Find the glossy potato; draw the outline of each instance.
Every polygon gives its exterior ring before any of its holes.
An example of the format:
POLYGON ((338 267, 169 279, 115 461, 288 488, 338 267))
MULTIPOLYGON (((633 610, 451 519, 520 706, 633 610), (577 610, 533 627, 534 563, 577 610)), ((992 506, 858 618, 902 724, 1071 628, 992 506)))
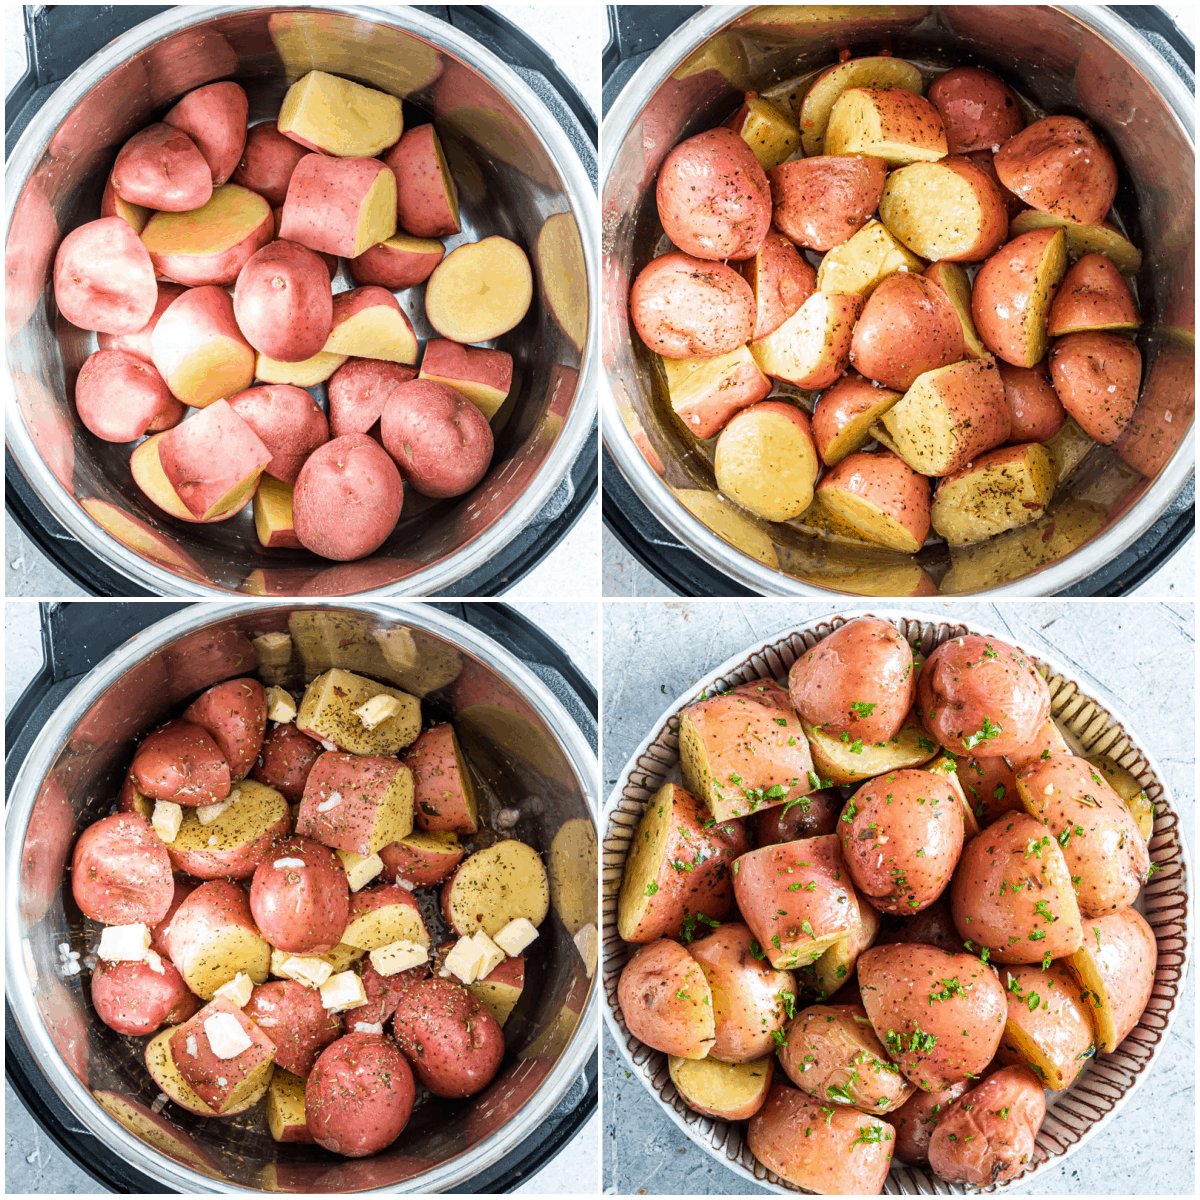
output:
POLYGON ((736 412, 767 398, 772 388, 772 382, 757 365, 746 345, 714 358, 702 359, 660 358, 672 410, 690 433, 698 439, 708 439, 718 434, 736 412))
POLYGON ((756 304, 756 321, 752 339, 758 340, 777 329, 815 290, 816 272, 787 238, 772 227, 753 257, 743 263, 740 270, 754 292, 756 304))
POLYGON ((257 782, 242 779, 230 793, 229 806, 206 824, 202 824, 195 809, 184 809, 182 825, 167 848, 173 868, 200 879, 249 878, 269 851, 275 838, 287 837, 291 830, 291 814, 283 794, 257 782))
POLYGON ((278 840, 255 870, 250 893, 250 907, 256 924, 274 948, 296 955, 315 955, 329 952, 340 943, 348 920, 349 892, 344 869, 332 849, 308 837, 294 836, 278 840))
POLYGON ((772 807, 757 813, 752 817, 755 845, 762 846, 835 832, 842 805, 841 797, 835 791, 817 791, 788 804, 772 807))
POLYGON ((905 247, 879 220, 870 219, 847 240, 824 255, 817 273, 816 284, 818 290, 867 296, 886 278, 903 271, 921 273, 924 262, 905 247))
POLYGON ((275 1046, 275 1061, 277 1066, 300 1077, 307 1077, 323 1049, 341 1036, 343 1023, 341 1014, 325 1009, 319 991, 294 980, 278 979, 261 983, 254 988, 243 1011, 265 1033, 275 1046))
POLYGON ((673 941, 661 939, 641 947, 629 960, 623 969, 618 986, 618 1002, 628 1030, 647 1045, 664 1053, 688 1059, 704 1059, 716 1038, 711 994, 703 970, 684 947, 673 941))
POLYGON ((882 919, 880 914, 861 893, 856 893, 861 923, 859 929, 838 940, 825 951, 818 960, 802 970, 801 977, 806 985, 816 993, 818 1001, 823 1003, 838 992, 853 977, 858 959, 863 951, 873 945, 880 931, 882 919))
POLYGON ((927 478, 915 471, 896 454, 888 450, 852 453, 836 465, 822 478, 816 490, 824 505, 867 541, 883 547, 908 553, 918 553, 928 536, 930 525, 930 486, 927 478))
POLYGON ((997 365, 1004 387, 1004 400, 1010 416, 1010 440, 1019 443, 1034 442, 1045 443, 1055 436, 1062 428, 1067 418, 1066 412, 1050 380, 1048 363, 1044 360, 1031 368, 1018 367, 998 359, 997 365))
POLYGON ((887 177, 887 164, 880 158, 854 155, 834 156, 830 155, 797 160, 775 167, 768 173, 775 225, 797 246, 826 252, 846 242, 877 210, 887 177))
POLYGON ((923 97, 901 88, 877 88, 855 87, 844 90, 833 105, 825 135, 825 152, 832 155, 849 154, 865 155, 883 158, 889 167, 899 167, 915 161, 931 161, 943 158, 947 155, 946 135, 942 120, 935 107, 923 97))
POLYGON ((1077 222, 1054 214, 1026 208, 1013 217, 1010 231, 1014 236, 1038 229, 1053 228, 1062 230, 1066 239, 1068 255, 1073 261, 1086 254, 1095 252, 1104 254, 1113 261, 1123 275, 1134 276, 1140 270, 1142 259, 1140 251, 1122 234, 1107 222, 1095 224, 1077 222))
POLYGON ((134 756, 130 771, 139 790, 150 799, 171 801, 186 807, 202 807, 218 802, 229 794, 231 783, 229 766, 215 741, 205 729, 189 721, 174 720, 154 731, 142 742, 134 756))
POLYGON ((1008 1011, 1004 1036, 996 1060, 1008 1065, 1026 1066, 1048 1089, 1062 1091, 1069 1087, 1095 1052, 1095 1039, 1089 1005, 1085 1003, 1078 983, 1062 961, 1045 966, 1031 964, 1005 966, 999 974, 1007 995, 1008 1011))
POLYGON ((176 1025, 189 1019, 199 1009, 199 1002, 170 961, 160 961, 157 970, 151 962, 125 961, 110 963, 101 960, 92 972, 90 995, 97 1014, 104 1023, 119 1034, 134 1036, 153 1034, 163 1025, 176 1025))
POLYGON ((1138 403, 1142 366, 1141 354, 1135 343, 1112 332, 1077 332, 1056 340, 1049 358, 1050 373, 1054 388, 1064 408, 1092 438, 1105 445, 1114 443, 1130 423, 1138 403))
POLYGON ((1068 269, 1053 302, 1048 319, 1048 333, 1052 338, 1087 331, 1129 331, 1137 329, 1141 323, 1133 293, 1113 261, 1101 253, 1085 254, 1068 269))
POLYGON ((164 919, 172 902, 174 887, 167 850, 147 820, 137 813, 115 813, 91 824, 80 834, 72 853, 71 886, 73 897, 83 915, 108 925, 145 924, 151 927, 164 919))
POLYGON ((749 91, 741 108, 724 125, 738 133, 751 148, 764 170, 768 170, 790 157, 800 146, 800 134, 789 114, 785 115, 778 106, 749 91))
POLYGON ((750 350, 759 367, 766 374, 805 389, 819 389, 833 383, 844 371, 850 359, 853 330, 862 308, 862 297, 815 292, 779 327, 766 337, 751 343, 750 350))
POLYGON ((808 415, 800 407, 781 401, 761 401, 735 414, 720 434, 715 449, 714 472, 721 493, 767 521, 786 521, 798 516, 811 505, 819 464, 808 415))
POLYGON ((724 1121, 740 1121, 752 1117, 766 1101, 774 1074, 774 1057, 769 1056, 755 1062, 741 1063, 728 1063, 712 1057, 698 1060, 669 1056, 668 1067, 671 1079, 686 1104, 696 1112, 724 1121))
POLYGON ((989 71, 978 67, 956 67, 938 76, 929 86, 927 97, 937 109, 945 126, 948 150, 951 155, 960 155, 980 150, 995 150, 1024 128, 1024 120, 1015 95, 1002 81, 989 71))
POLYGON ((1041 444, 1028 443, 989 451, 940 481, 934 495, 930 513, 931 526, 953 547, 982 541, 1040 518, 1049 503, 1057 481, 1054 457, 1041 444))
POLYGON ((896 1140, 895 1157, 901 1161, 915 1166, 928 1163, 928 1147, 934 1130, 941 1115, 951 1103, 969 1089, 971 1081, 963 1080, 946 1089, 928 1092, 917 1089, 902 1106, 892 1114, 890 1121, 895 1130, 896 1140))
POLYGON ((871 427, 900 397, 901 393, 880 386, 877 382, 868 380, 851 369, 818 396, 811 420, 812 433, 821 461, 831 468, 852 453, 861 449, 872 438, 871 427))
POLYGON ((924 87, 919 70, 910 63, 889 54, 848 59, 824 70, 804 95, 797 109, 797 113, 804 152, 809 157, 823 153, 824 138, 833 106, 842 92, 851 87, 902 88, 920 96, 924 87))

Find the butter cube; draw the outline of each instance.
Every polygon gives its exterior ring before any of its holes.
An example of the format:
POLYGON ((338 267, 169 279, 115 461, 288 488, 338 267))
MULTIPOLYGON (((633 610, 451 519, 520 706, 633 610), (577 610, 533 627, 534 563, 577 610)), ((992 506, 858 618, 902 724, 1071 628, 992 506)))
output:
POLYGON ((281 687, 273 686, 266 689, 267 713, 268 719, 281 723, 290 723, 294 721, 297 711, 297 707, 293 698, 290 693, 281 687))
POLYGON ((227 797, 213 804, 196 807, 197 819, 202 826, 206 826, 217 820, 240 796, 240 789, 235 783, 227 797))
POLYGON ((377 852, 365 857, 351 851, 338 849, 334 851, 341 861, 347 877, 347 881, 351 892, 356 892, 381 873, 385 865, 377 852))
POLYGON ((155 802, 151 820, 152 827, 161 840, 168 845, 173 843, 180 829, 183 819, 183 811, 181 805, 173 802, 159 800, 155 802))
POLYGON ((150 946, 150 929, 144 924, 139 923, 122 926, 110 926, 103 929, 97 954, 102 959, 109 962, 132 961, 144 961, 150 946))
POLYGON ((245 972, 238 972, 233 979, 217 988, 214 997, 224 997, 240 1008, 244 1007, 249 1001, 254 985, 250 977, 245 972))
POLYGON ((480 929, 473 934, 472 939, 481 951, 482 957, 476 976, 477 980, 486 978, 494 968, 505 960, 505 952, 488 936, 484 930, 480 929))
POLYGON ((252 1039, 248 1036, 235 1016, 229 1013, 218 1013, 204 1020, 205 1033, 213 1053, 222 1060, 235 1058, 253 1045, 252 1039))
POLYGON ((464 984, 470 984, 479 978, 479 967, 483 964, 484 955, 482 950, 472 937, 464 937, 459 939, 444 959, 444 967, 457 977, 464 984))
POLYGON ((308 987, 319 988, 329 979, 333 972, 332 965, 315 957, 293 956, 275 949, 271 957, 271 972, 277 976, 297 981, 308 987))
POLYGON ((367 997, 360 977, 353 971, 344 971, 330 978, 319 987, 323 1006, 328 1010, 340 1012, 363 1006, 367 1003, 367 997))
POLYGON ((260 664, 280 666, 289 664, 292 654, 292 640, 289 634, 278 632, 272 632, 253 639, 251 643, 256 652, 260 664))
POLYGON ((527 918, 521 917, 511 921, 495 935, 494 941, 508 956, 515 956, 523 952, 538 936, 538 930, 527 918))
POLYGON ((411 941, 401 940, 370 951, 371 962, 380 975, 389 976, 422 964, 428 961, 428 954, 425 947, 411 941))
POLYGON ((384 694, 380 694, 373 697, 360 707, 354 710, 355 714, 366 729, 373 730, 385 720, 395 716, 402 711, 403 706, 395 697, 384 694))

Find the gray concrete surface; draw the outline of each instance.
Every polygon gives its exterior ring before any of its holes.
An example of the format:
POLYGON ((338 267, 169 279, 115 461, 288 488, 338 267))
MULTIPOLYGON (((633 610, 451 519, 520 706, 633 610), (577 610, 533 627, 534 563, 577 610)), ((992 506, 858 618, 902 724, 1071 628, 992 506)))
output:
MULTIPOLYGON (((1021 644, 1023 628, 1052 643, 1056 655, 1107 686, 1159 764, 1172 791, 1187 840, 1194 847, 1195 818, 1194 608, 1186 603, 1047 602, 995 605, 919 601, 875 606, 980 625, 1021 644)), ((618 602, 604 605, 604 720, 603 766, 606 794, 614 786, 627 759, 673 701, 722 662, 768 636, 818 617, 854 608, 805 603, 676 601, 665 603, 618 602)), ((1184 1195, 1195 1193, 1195 972, 1183 993, 1170 1045, 1105 1137, 1095 1139, 1059 1167, 1046 1169, 1017 1191, 1026 1195, 1184 1195)), ((602 1041, 604 1132, 604 1189, 606 1194, 723 1195, 759 1193, 682 1134, 635 1075, 605 1029, 602 1041)))
MULTIPOLYGON (((59 1150, 53 1141, 45 1135, 6 1082, 5 1087, 5 1190, 7 1194, 93 1194, 98 1186, 59 1150)), ((517 603, 513 606, 566 649, 577 668, 596 686, 599 678, 599 605, 595 603, 517 603)), ((541 1195, 594 1194, 598 1186, 600 1117, 595 1114, 568 1145, 542 1170, 515 1190, 518 1194, 541 1195)), ((6 714, 42 664, 37 604, 29 601, 8 601, 5 605, 5 710, 6 714)))

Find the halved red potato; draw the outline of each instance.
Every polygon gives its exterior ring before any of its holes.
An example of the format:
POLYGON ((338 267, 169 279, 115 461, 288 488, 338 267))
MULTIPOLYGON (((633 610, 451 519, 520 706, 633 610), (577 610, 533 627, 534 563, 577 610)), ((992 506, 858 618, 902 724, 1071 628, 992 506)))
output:
POLYGON ((879 203, 880 220, 908 249, 926 259, 975 262, 986 258, 1002 244, 1008 232, 1008 215, 1001 192, 987 172, 966 157, 948 157, 935 162, 916 162, 890 173, 879 203))
POLYGON ((446 922, 459 937, 471 935, 480 929, 491 938, 513 920, 523 918, 540 927, 550 908, 550 888, 546 870, 538 851, 518 840, 508 837, 470 854, 441 888, 441 909, 446 922))
POLYGON ((1113 262, 1103 254, 1085 254, 1068 269, 1052 304, 1048 321, 1048 336, 1057 337, 1077 332, 1110 330, 1129 331, 1137 329, 1141 323, 1134 297, 1127 283, 1113 262))
POLYGON ((850 737, 848 732, 838 735, 829 734, 810 722, 803 722, 804 733, 808 739, 815 770, 823 784, 853 785, 886 772, 921 766, 935 756, 938 747, 927 736, 915 712, 910 712, 894 736, 879 742, 870 742, 850 737))
POLYGON ((453 725, 443 723, 425 729, 403 753, 403 760, 413 774, 414 823, 418 829, 433 832, 449 832, 471 836, 479 829, 478 803, 471 772, 461 750, 453 725))
POLYGON ((174 720, 152 732, 138 748, 130 768, 136 787, 150 799, 171 801, 187 807, 200 807, 218 802, 229 794, 231 783, 229 766, 216 742, 204 728, 185 720, 174 720))
POLYGON ((175 1025, 189 1019, 199 1008, 197 997, 189 990, 179 973, 169 961, 124 961, 109 963, 101 960, 93 970, 90 991, 93 1006, 103 1022, 118 1033, 133 1036, 142 1036, 154 1033, 163 1025, 175 1025))
POLYGON ((645 1044, 664 1053, 688 1059, 704 1059, 716 1037, 711 992, 702 968, 681 944, 665 939, 660 939, 641 947, 623 968, 618 987, 618 1000, 627 1028, 645 1044))
POLYGON ((331 849, 308 837, 293 836, 279 839, 255 869, 249 900, 255 923, 275 949, 301 956, 325 954, 340 944, 348 922, 349 892, 344 868, 331 849))
POLYGON ((826 251, 842 244, 871 217, 878 207, 887 177, 887 165, 882 158, 854 154, 821 156, 788 162, 774 168, 768 173, 773 209, 772 218, 778 229, 797 245, 815 250, 826 251))
MULTIPOLYGON (((1070 747, 1052 719, 1047 719, 1030 741, 1004 755, 1005 763, 1015 772, 1034 762, 1043 760, 1049 756, 1058 755, 1068 755, 1072 753, 1070 747)), ((1120 790, 1109 776, 1110 782, 1119 795, 1120 790)), ((1100 767, 1101 774, 1108 776, 1104 768, 1100 767)))
POLYGON ((932 82, 926 96, 937 108, 945 126, 949 154, 958 155, 984 149, 995 151, 1024 127, 1024 119, 1015 95, 997 76, 981 67, 953 67, 932 82))
POLYGON ((979 335, 991 352, 1015 366, 1032 367, 1045 356, 1048 342, 1047 321, 1055 293, 1066 271, 1065 236, 1057 229, 1042 229, 1015 237, 985 261, 976 277, 972 293, 972 315, 979 335))
POLYGON ((397 221, 401 230, 415 237, 430 238, 457 234, 461 228, 457 187, 448 167, 435 126, 431 123, 406 130, 395 145, 382 158, 395 173, 397 184, 397 221))
POLYGON ((1138 402, 1142 366, 1141 353, 1134 342, 1115 333, 1097 332, 1077 332, 1058 339, 1052 349, 1049 361, 1050 374, 1054 389, 1064 408, 1092 438, 1105 445, 1114 443, 1131 421, 1138 402))
POLYGON ((747 346, 741 346, 716 358, 700 359, 661 358, 661 363, 667 381, 668 395, 672 410, 696 438, 705 439, 715 436, 736 412, 767 398, 773 383, 759 368, 747 346))
POLYGON ((994 165, 994 154, 991 149, 969 152, 966 156, 986 173, 996 184, 1004 201, 1006 210, 1010 220, 1018 214, 1026 211, 1027 207, 1022 200, 1007 189, 1000 181, 996 173, 994 165))
POLYGON ((971 315, 971 283, 964 269, 955 262, 933 262, 923 273, 925 278, 935 282, 946 294, 961 322, 966 358, 983 358, 988 352, 980 340, 971 315))
POLYGON ((259 1097, 269 1084, 276 1049, 266 1034, 231 1001, 217 997, 173 1032, 168 1042, 172 1058, 179 1073, 200 1098, 219 1114, 235 1108, 250 1096, 259 1097), (222 1022, 228 1018, 251 1043, 234 1056, 225 1055, 215 1040, 214 1022, 222 1022))
POLYGON ((377 851, 385 866, 380 877, 390 884, 403 880, 417 887, 433 886, 444 881, 460 863, 466 853, 454 833, 415 831, 377 851))
POLYGON ((718 486, 724 495, 767 521, 785 521, 800 515, 811 504, 819 463, 807 413, 795 405, 782 401, 762 401, 740 411, 728 422, 718 439, 715 451, 714 470, 718 486))
POLYGON ((1036 121, 1007 141, 994 155, 994 164, 1001 183, 1033 208, 1082 223, 1098 223, 1106 217, 1117 193, 1117 172, 1113 158, 1086 122, 1073 116, 1055 115, 1036 121))
POLYGON ((758 340, 775 330, 803 304, 814 292, 816 274, 812 266, 804 259, 791 241, 772 228, 752 258, 745 260, 739 270, 754 291, 756 305, 756 323, 752 338, 758 340))
POLYGON ((213 191, 212 170, 195 142, 183 131, 161 122, 148 125, 126 141, 117 155, 111 175, 114 190, 121 199, 158 211, 183 212, 198 209, 207 202, 213 191))
POLYGON ((53 281, 55 302, 61 314, 74 325, 106 334, 127 335, 136 333, 144 328, 154 312, 158 293, 149 253, 129 224, 123 218, 114 216, 86 223, 69 232, 55 251, 53 281))
POLYGON ((742 106, 724 125, 740 135, 750 147, 763 168, 768 171, 794 154, 800 144, 800 135, 789 112, 786 116, 776 104, 760 97, 755 92, 747 92, 742 106))
MULTIPOLYGON (((1123 800, 1134 819, 1144 840, 1148 842, 1153 834, 1155 808, 1143 785, 1134 775, 1105 755, 1091 755, 1086 758, 1108 782, 1113 789, 1123 800)), ((1051 753, 1071 753, 1070 748, 1059 735, 1057 744, 1049 743, 1047 747, 1051 753)), ((1035 755, 1030 755, 1025 761, 1031 761, 1035 755)), ((1016 766, 1024 766, 1024 761, 1016 766)))
POLYGON ((886 450, 873 452, 857 452, 846 457, 824 475, 816 489, 824 504, 869 541, 888 548, 915 554, 922 547, 929 533, 931 515, 929 480, 909 467, 898 455, 886 450))
POLYGON ((1028 209, 1014 215, 1009 232, 1014 236, 1046 228, 1061 229, 1065 235, 1068 257, 1073 261, 1089 253, 1100 253, 1109 258, 1124 276, 1136 275, 1141 265, 1141 252, 1109 223, 1080 223, 1055 214, 1028 209))
POLYGON ((170 1040, 175 1031, 174 1027, 168 1027, 157 1034, 145 1045, 144 1060, 148 1073, 161 1092, 186 1111, 206 1117, 232 1116, 251 1108, 266 1091, 271 1077, 269 1073, 264 1074, 258 1085, 236 1103, 219 1113, 202 1099, 181 1074, 171 1052, 170 1040))
POLYGON ((275 209, 284 204, 291 175, 299 161, 308 153, 307 149, 278 131, 277 121, 271 120, 256 124, 249 129, 241 156, 229 178, 233 182, 258 193, 275 209))
MULTIPOLYGON (((110 174, 101 197, 100 218, 119 217, 128 223, 136 234, 140 234, 152 214, 153 210, 121 199, 114 190, 110 174)), ((100 348, 104 348, 103 342, 100 348)))
POLYGON ((1040 444, 1029 443, 992 450, 940 480, 929 512, 933 529, 954 547, 983 541, 1007 530, 1031 523, 1042 516, 1054 490, 1057 476, 1052 455, 1040 444))
POLYGON ((166 943, 171 920, 177 910, 198 885, 193 883, 183 881, 176 876, 171 900, 165 916, 151 929, 151 938, 150 949, 167 958, 171 957, 166 943))
POLYGON ((350 273, 356 285, 379 285, 394 291, 417 286, 424 282, 445 256, 445 247, 439 239, 419 238, 402 233, 397 234, 371 247, 349 262, 350 273))
POLYGON ((183 822, 174 839, 167 847, 173 868, 200 879, 249 878, 270 850, 275 839, 287 836, 291 829, 291 817, 286 799, 277 791, 253 780, 240 780, 227 797, 228 807, 207 824, 201 824, 196 809, 184 809, 183 822))
POLYGON ((153 360, 151 337, 155 326, 168 306, 188 289, 181 285, 165 281, 159 281, 157 285, 158 297, 150 319, 142 328, 133 333, 117 335, 99 332, 97 339, 100 349, 116 349, 125 351, 150 364, 153 360))
POLYGON ((170 429, 182 420, 186 410, 173 396, 152 364, 122 350, 110 349, 96 351, 86 359, 77 376, 75 387, 75 409, 81 423, 94 435, 108 442, 126 443, 135 441, 144 434, 170 429))
POLYGON ((321 743, 298 730, 294 724, 274 724, 264 738, 260 755, 251 772, 252 778, 280 792, 291 803, 300 803, 310 769, 324 751, 321 743))
POLYGON ((823 153, 824 139, 833 105, 846 88, 859 87, 902 88, 919 96, 923 89, 923 82, 918 68, 901 59, 888 55, 849 59, 825 70, 817 77, 800 102, 797 112, 804 152, 810 157, 823 153))
POLYGON ((247 893, 240 885, 226 880, 214 880, 202 884, 189 894, 172 917, 165 939, 170 957, 189 987, 205 1000, 210 1000, 218 987, 231 981, 240 972, 245 972, 255 984, 265 982, 270 967, 271 947, 255 924, 247 893))
MULTIPOLYGON (((862 952, 874 944, 881 928, 882 916, 861 893, 856 892, 861 920, 861 928, 832 944, 818 960, 802 970, 801 977, 804 983, 814 991, 820 1004, 826 1002, 854 977, 857 962, 862 952)), ((843 994, 848 999, 844 1002, 853 1002, 857 989, 857 980, 855 986, 843 994)))
POLYGON ((886 278, 902 271, 921 273, 924 262, 900 243, 880 221, 871 218, 846 241, 830 250, 823 256, 816 278, 816 289, 820 291, 868 296, 886 278))
POLYGON ((319 991, 294 980, 271 980, 256 986, 243 1010, 266 1034, 276 1047, 275 1061, 277 1066, 298 1076, 307 1077, 322 1049, 341 1036, 343 1023, 340 1013, 325 1008, 319 991))
POLYGON ((825 152, 831 155, 851 154, 883 158, 889 167, 898 167, 912 162, 937 160, 947 156, 947 141, 943 122, 936 108, 922 96, 900 88, 853 87, 843 91, 833 106, 825 134, 825 152))
POLYGON ((416 943, 429 948, 431 939, 416 901, 411 891, 398 884, 365 888, 351 896, 347 923, 341 937, 344 944, 369 951, 400 941, 416 943))
POLYGON ((997 359, 997 365, 1004 388, 1004 399, 1010 415, 1010 440, 1018 443, 1029 442, 1047 442, 1057 434, 1067 419, 1067 414, 1051 383, 1048 363, 1044 360, 1031 368, 1019 367, 997 359))
POLYGON ((803 388, 819 389, 833 383, 842 373, 850 360, 853 331, 863 305, 862 297, 816 292, 774 332, 750 345, 751 352, 763 373, 803 388))
POLYGON ((1079 985, 1063 961, 1046 964, 1005 965, 1000 972, 1000 980, 1006 991, 1008 1009, 1004 1036, 996 1056, 999 1063, 1028 1067, 1050 1090, 1061 1091, 1069 1088, 1095 1051, 1093 1025, 1088 1004, 1084 1001, 1079 985))
POLYGON ((312 1143, 313 1139, 308 1130, 304 1106, 305 1083, 303 1078, 282 1068, 277 1065, 268 1088, 265 1110, 267 1125, 273 1139, 277 1142, 289 1142, 312 1143))
POLYGON ((819 456, 826 465, 832 467, 852 453, 859 450, 872 438, 871 427, 903 394, 889 389, 851 369, 819 396, 812 415, 811 428, 819 456))
POLYGON ((774 1071, 774 1058, 770 1056, 748 1063, 729 1063, 712 1058, 694 1060, 671 1055, 668 1060, 670 1078, 688 1107, 704 1115, 727 1121, 744 1120, 754 1116, 766 1101, 774 1071))
POLYGON ((218 684, 206 691, 185 710, 182 718, 206 730, 216 743, 229 766, 230 778, 235 781, 245 778, 258 757, 265 733, 267 710, 264 688, 255 678, 239 678, 218 684))
POLYGON ((248 99, 243 88, 237 83, 226 81, 208 84, 188 92, 163 116, 163 123, 181 130, 191 137, 210 167, 214 187, 224 184, 228 180, 241 159, 247 136, 248 99))

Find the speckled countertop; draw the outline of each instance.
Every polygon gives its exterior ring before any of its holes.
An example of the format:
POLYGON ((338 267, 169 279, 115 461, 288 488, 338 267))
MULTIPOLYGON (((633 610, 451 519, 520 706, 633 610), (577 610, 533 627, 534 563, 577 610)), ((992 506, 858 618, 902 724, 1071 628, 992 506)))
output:
MULTIPOLYGON (((1160 766, 1180 812, 1185 839, 1194 846, 1195 749, 1193 605, 1128 602, 1034 602, 1000 605, 914 601, 882 603, 873 607, 986 627, 1020 645, 1024 627, 1052 644, 1056 657, 1106 686, 1118 697, 1122 711, 1160 766)), ((762 601, 734 602, 611 602, 604 607, 603 650, 605 667, 603 766, 607 796, 628 758, 672 702, 722 662, 772 634, 832 613, 870 611, 870 607, 762 601)), ((1108 1136, 1095 1139, 1057 1168, 1047 1169, 1015 1192, 1022 1195, 1183 1195, 1195 1192, 1195 976, 1188 979, 1168 1048, 1144 1084, 1115 1119, 1108 1136)), ((604 1184, 606 1194, 726 1195, 759 1193, 682 1134, 628 1066, 605 1029, 602 1036, 604 1184)))

